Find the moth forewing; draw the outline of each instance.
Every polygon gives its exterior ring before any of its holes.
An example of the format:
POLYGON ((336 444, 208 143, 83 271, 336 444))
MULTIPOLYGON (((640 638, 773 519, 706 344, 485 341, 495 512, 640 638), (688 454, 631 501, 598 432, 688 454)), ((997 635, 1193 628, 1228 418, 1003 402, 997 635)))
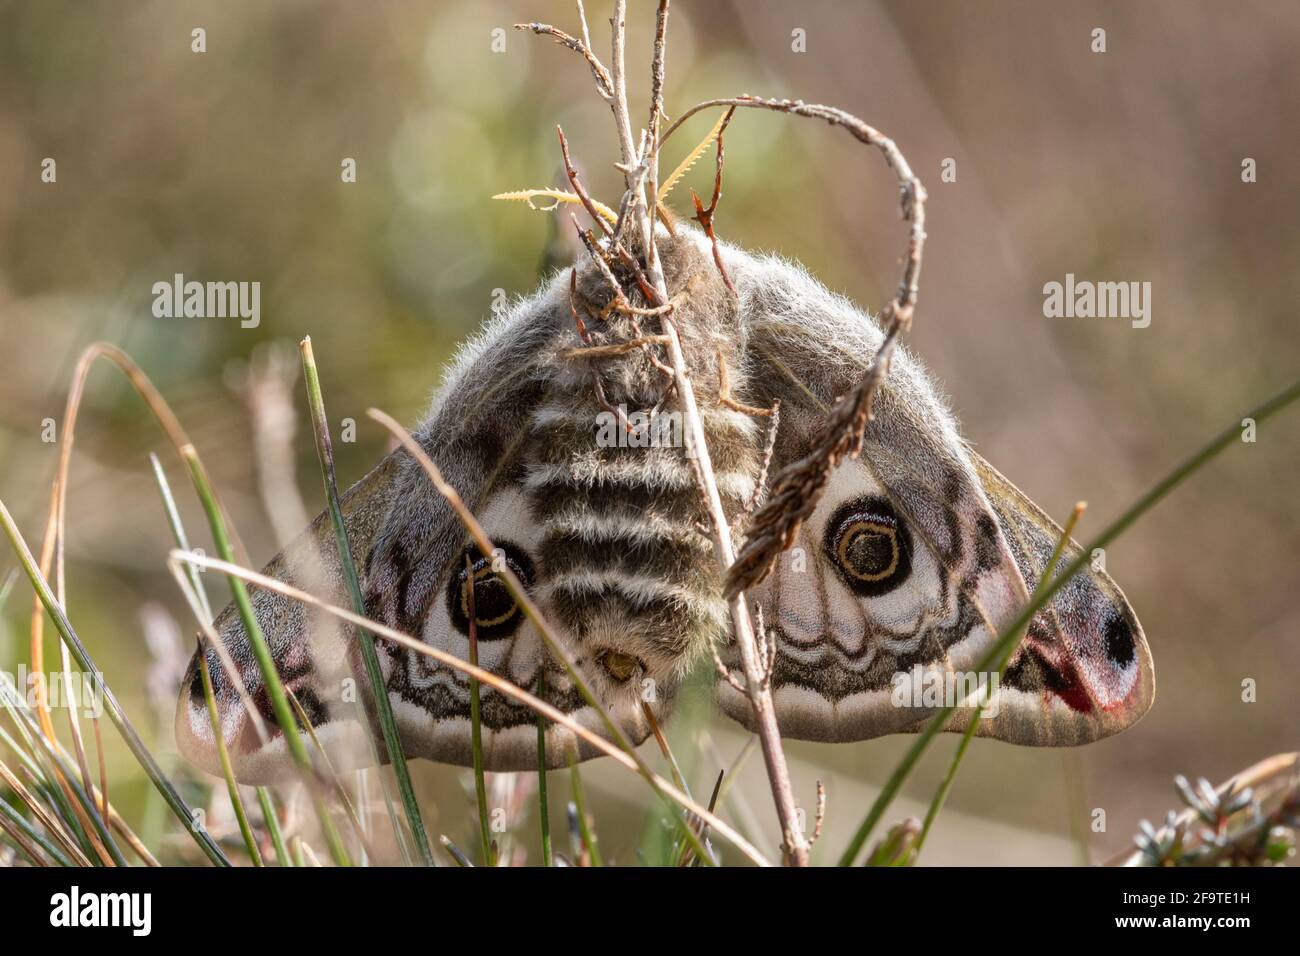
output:
MULTIPOLYGON (((859 460, 843 462, 832 475, 824 497, 772 574, 750 596, 762 604, 778 645, 773 690, 783 734, 821 740, 854 740, 922 727, 939 706, 958 707, 949 729, 963 730, 974 713, 971 696, 989 706, 979 732, 1026 745, 1085 743, 1130 726, 1150 705, 1153 686, 1149 651, 1132 609, 1104 571, 1079 575, 1036 617, 1004 676, 970 670, 1020 612, 1061 531, 1040 510, 970 450, 927 374, 905 348, 899 350, 878 397, 859 460)), ((748 402, 759 405, 780 399, 783 413, 773 469, 809 455, 829 407, 861 378, 884 335, 872 320, 794 265, 728 248, 725 261, 738 289, 751 371, 748 402)), ((721 680, 717 688, 722 708, 745 723, 750 719, 743 697, 721 680)))

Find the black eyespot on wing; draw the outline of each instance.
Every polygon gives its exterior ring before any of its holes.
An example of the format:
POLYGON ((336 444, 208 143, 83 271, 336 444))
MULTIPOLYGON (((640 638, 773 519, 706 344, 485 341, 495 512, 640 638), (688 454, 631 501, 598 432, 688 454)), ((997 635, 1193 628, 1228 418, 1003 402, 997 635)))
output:
POLYGON ((447 603, 451 622, 463 635, 469 632, 468 609, 469 605, 468 582, 473 574, 473 598, 477 639, 482 640, 500 639, 512 635, 520 625, 524 615, 497 570, 507 566, 527 589, 532 586, 534 571, 532 561, 522 549, 509 542, 498 541, 495 554, 484 557, 477 547, 471 544, 459 557, 448 584, 447 603), (467 556, 471 567, 465 567, 467 556))
POLYGON ((1123 669, 1133 662, 1135 655, 1135 642, 1131 625, 1124 615, 1117 615, 1111 619, 1107 625, 1105 635, 1106 654, 1111 661, 1123 669))
POLYGON ((828 522, 823 544, 828 557, 846 585, 858 595, 877 596, 890 592, 907 580, 911 572, 912 540, 905 523, 897 514, 887 499, 871 496, 864 496, 845 503, 839 507, 828 522))

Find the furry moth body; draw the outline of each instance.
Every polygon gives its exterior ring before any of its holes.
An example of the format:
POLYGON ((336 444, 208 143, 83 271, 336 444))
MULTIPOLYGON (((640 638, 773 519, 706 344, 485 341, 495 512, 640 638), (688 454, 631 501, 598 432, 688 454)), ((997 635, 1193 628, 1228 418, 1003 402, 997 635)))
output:
MULTIPOLYGON (((484 525, 498 552, 480 555, 413 459, 394 452, 344 496, 344 513, 370 616, 468 659, 467 581, 472 580, 480 665, 545 698, 599 734, 604 730, 496 577, 503 561, 523 580, 626 735, 639 743, 651 732, 642 704, 666 720, 684 674, 716 645, 725 664, 736 666, 721 583, 707 539, 692 463, 680 441, 597 440, 629 425, 617 411, 672 412, 674 402, 650 345, 583 355, 584 346, 614 346, 657 333, 660 320, 608 310, 610 288, 592 263, 580 268, 573 297, 566 271, 486 327, 462 352, 415 436, 484 525), (574 307, 590 333, 586 343, 575 332, 574 307)), ((1061 531, 965 443, 918 361, 898 351, 859 458, 838 466, 825 496, 771 576, 750 592, 777 644, 773 688, 782 734, 808 740, 849 741, 920 728, 936 704, 898 695, 900 674, 943 679, 966 673, 1025 602, 1061 531)), ((737 516, 759 486, 765 423, 718 402, 719 358, 726 362, 735 399, 755 408, 782 402, 772 469, 808 454, 827 408, 860 377, 883 337, 872 320, 791 263, 721 247, 737 295, 725 287, 702 234, 683 225, 659 247, 725 510, 737 516)), ((1074 745, 1119 732, 1147 711, 1155 689, 1150 655, 1137 619, 1113 580, 1099 569, 1075 577, 1035 619, 986 711, 979 732, 1024 745, 1074 745)), ((338 764, 358 767, 369 761, 348 639, 332 620, 273 593, 254 589, 254 607, 282 674, 338 764)), ((407 754, 456 764, 471 762, 468 684, 459 672, 381 642, 386 685, 407 754)), ((216 626, 272 736, 264 742, 216 654, 208 652, 225 736, 241 780, 278 780, 291 770, 238 615, 228 606, 216 626)), ((482 689, 483 752, 488 770, 536 769, 537 747, 533 713, 486 687, 482 689)), ((328 517, 323 515, 265 570, 270 576, 315 587, 346 604, 328 517)), ((183 753, 210 771, 218 764, 194 661, 178 706, 177 735, 183 753)), ((560 726, 546 736, 549 765, 595 755, 560 726)), ((717 681, 718 706, 743 724, 749 704, 726 680, 717 681)), ((961 708, 949 729, 964 729, 972 710, 961 708)))

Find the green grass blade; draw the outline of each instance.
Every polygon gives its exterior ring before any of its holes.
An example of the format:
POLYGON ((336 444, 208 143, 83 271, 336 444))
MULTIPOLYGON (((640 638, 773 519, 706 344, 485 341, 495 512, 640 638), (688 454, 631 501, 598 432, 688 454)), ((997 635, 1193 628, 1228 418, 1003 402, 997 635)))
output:
POLYGON ((582 845, 593 867, 602 867, 603 863, 596 835, 591 825, 591 821, 586 810, 584 792, 576 760, 570 754, 570 770, 572 799, 576 822, 582 845))
MULTIPOLYGON (((1249 417, 1259 424, 1300 397, 1300 381, 1296 381, 1281 392, 1244 414, 1176 467, 1126 510, 1094 540, 1031 600, 989 651, 985 653, 973 668, 977 672, 987 671, 999 661, 1013 653, 1021 633, 1029 624, 1033 617, 1069 580, 1089 563, 1093 552, 1110 544, 1175 488, 1241 437, 1239 421, 1249 417)), ((956 707, 948 706, 939 711, 923 730, 889 778, 839 860, 839 866, 851 866, 871 833, 930 743, 947 722, 956 707)))
MULTIPOLYGON (((245 582, 232 575, 227 575, 231 590, 278 723, 284 735, 290 755, 301 772, 312 796, 313 804, 332 857, 338 866, 350 866, 349 858, 327 809, 317 792, 314 767, 299 733, 296 721, 264 635, 256 618, 245 582)), ((193 483, 203 506, 217 550, 223 560, 234 563, 235 557, 225 522, 206 472, 193 447, 185 446, 183 455, 190 470, 193 483)))
MULTIPOLYGON (((470 677, 469 682, 472 759, 479 827, 481 858, 486 866, 495 866, 488 814, 482 745, 480 685, 476 678, 470 677)), ((475 602, 474 571, 470 557, 465 558, 466 584, 465 600, 468 629, 469 664, 478 667, 477 613, 475 602)))
POLYGON ((67 823, 77 834, 83 848, 97 865, 127 865, 123 855, 113 839, 107 822, 101 813, 101 806, 94 801, 92 793, 85 786, 85 778, 65 755, 57 741, 52 741, 42 732, 39 719, 32 713, 9 674, 0 674, 0 706, 4 707, 24 741, 28 751, 34 755, 41 767, 37 776, 59 792, 59 811, 67 811, 67 823), (93 838, 87 830, 87 825, 95 832, 93 838))
MULTIPOLYGON (((958 746, 944 779, 933 797, 912 853, 912 859, 919 857, 929 832, 953 785, 957 772, 971 741, 981 721, 984 707, 982 703, 977 706, 958 746)), ((1050 557, 1040 575, 1038 584, 1032 597, 1036 599, 1045 586, 1053 577, 1057 566, 1083 513, 1084 503, 1079 503, 1066 523, 1050 557)), ((997 674, 1000 682, 1010 658, 1009 654, 998 661, 997 674)), ((1016 645, 1023 639, 1023 633, 1016 639, 1016 645)))
MULTIPOLYGON (((178 548, 189 552, 191 548, 168 480, 157 455, 151 452, 149 458, 162 499, 169 526, 178 548)), ((214 618, 213 612, 201 580, 198 568, 191 564, 186 564, 185 568, 197 600, 206 618, 210 623, 214 618)))
MULTIPOLYGON (((192 550, 168 480, 158 456, 151 452, 149 456, 173 538, 178 548, 187 551, 192 550)), ((265 787, 257 787, 256 791, 268 832, 271 837, 280 866, 291 866, 292 862, 287 852, 269 792, 265 787)), ((210 623, 213 619, 213 613, 197 567, 186 562, 184 566, 194 596, 202 612, 210 623)), ((203 671, 207 672, 205 659, 203 671)), ((207 676, 210 682, 210 672, 207 676)))
MULTIPOLYGON (((536 717, 538 756, 538 808, 543 866, 548 868, 553 866, 553 852, 551 839, 547 785, 546 736, 546 719, 539 713, 536 717)), ((545 700, 546 691, 544 670, 539 670, 538 687, 538 696, 545 700)))
POLYGON ((230 861, 207 834, 194 827, 192 811, 166 776, 140 737, 96 666, 40 571, 33 556, 4 503, 0 500, 0 522, 41 602, 82 671, 91 678, 96 692, 104 701, 111 719, 139 763, 175 814, 181 819, 203 852, 214 864, 228 866, 230 861))
MULTIPOLYGON (((355 611, 364 616, 367 612, 352 556, 338 492, 330 433, 323 403, 323 397, 309 336, 300 345, 313 428, 329 512, 339 553, 341 567, 355 611)), ((392 711, 373 637, 367 630, 357 628, 357 636, 378 720, 382 729, 385 748, 396 779, 409 828, 421 858, 428 867, 434 864, 429 838, 418 806, 405 755, 392 711)), ((394 815, 391 800, 385 786, 384 795, 391 821, 394 815)), ((394 823, 395 836, 405 855, 407 851, 401 834, 394 823)))
POLYGON ((293 862, 287 850, 269 788, 262 786, 255 789, 265 824, 275 850, 279 866, 284 867, 293 866, 293 862))
POLYGON ((294 693, 290 690, 289 699, 300 724, 318 754, 334 792, 357 837, 363 860, 369 859, 371 855, 362 823, 343 782, 311 723, 308 715, 294 693))
MULTIPOLYGON (((151 452, 149 456, 163 502, 166 515, 177 547, 185 551, 191 550, 186 533, 167 478, 157 455, 151 452)), ((292 861, 287 851, 269 792, 266 787, 257 787, 256 791, 265 824, 272 840, 280 866, 292 866, 292 861)), ((185 562, 184 567, 194 596, 207 620, 213 621, 213 613, 196 566, 185 562)))
MULTIPOLYGON (((61 820, 59 813, 36 796, 13 772, 4 761, 0 759, 0 779, 14 795, 18 803, 34 816, 44 830, 61 848, 60 857, 70 861, 69 865, 90 866, 90 861, 83 853, 61 820)), ((37 776, 34 781, 37 792, 42 792, 43 778, 37 776)))
POLYGON ((61 866, 91 865, 85 857, 78 857, 78 863, 64 851, 68 849, 75 856, 74 845, 57 824, 57 819, 47 812, 43 806, 35 802, 35 797, 15 779, 10 782, 8 772, 5 777, 19 804, 26 807, 36 820, 32 822, 0 796, 0 812, 8 813, 13 826, 22 831, 26 838, 40 847, 49 858, 61 866), (36 828, 38 821, 45 831, 45 835, 36 828))
POLYGON ((43 868, 49 866, 51 861, 44 856, 38 849, 41 845, 38 834, 22 816, 4 800, 0 799, 0 832, 8 837, 12 845, 28 857, 34 866, 43 868))
POLYGON ((952 788, 958 768, 961 763, 978 726, 983 709, 983 704, 977 706, 975 714, 962 736, 948 770, 944 778, 931 801, 914 847, 913 857, 919 856, 932 825, 952 788))
MULTIPOLYGON (((56 742, 51 742, 42 732, 37 718, 18 695, 17 690, 8 674, 2 674, 0 678, 0 697, 13 722, 22 734, 29 748, 44 765, 42 777, 52 788, 62 790, 63 783, 76 801, 76 807, 64 801, 72 820, 89 822, 99 842, 115 866, 127 866, 125 857, 113 839, 107 823, 100 814, 91 793, 85 789, 74 765, 60 750, 56 742)), ((92 860, 102 857, 93 848, 93 841, 88 840, 92 860)), ((84 826, 80 831, 85 834, 84 826)))
MULTIPOLYGON (((75 843, 84 860, 78 862, 84 866, 96 866, 101 864, 89 838, 73 810, 63 789, 51 781, 47 760, 38 760, 30 751, 30 747, 25 747, 13 738, 4 728, 0 726, 0 742, 6 745, 16 756, 24 769, 32 779, 36 794, 43 797, 50 814, 60 822, 69 836, 75 843)), ((24 725, 15 718, 14 722, 27 744, 31 742, 24 725)))
POLYGON ((198 645, 198 661, 204 695, 220 763, 227 787, 229 798, 253 866, 260 867, 265 866, 252 831, 242 799, 239 793, 224 737, 216 704, 206 655, 200 641, 198 645))

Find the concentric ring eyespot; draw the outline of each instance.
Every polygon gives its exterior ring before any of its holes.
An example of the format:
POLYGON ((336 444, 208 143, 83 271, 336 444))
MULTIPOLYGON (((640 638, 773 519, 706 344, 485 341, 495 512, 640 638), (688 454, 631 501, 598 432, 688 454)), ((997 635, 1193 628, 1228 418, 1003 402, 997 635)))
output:
POLYGON ((906 525, 886 498, 874 496, 863 496, 844 503, 835 511, 827 525, 824 541, 825 551, 845 584, 856 593, 865 596, 878 596, 890 592, 907 580, 911 572, 912 540, 906 525))
POLYGON ((842 568, 856 580, 871 583, 887 580, 896 572, 900 556, 896 528, 868 517, 853 519, 840 530, 837 541, 837 557, 842 568))
POLYGON ((533 582, 533 563, 524 550, 511 543, 498 541, 496 551, 485 557, 476 546, 470 545, 461 553, 452 569, 446 595, 449 616, 453 626, 461 633, 468 636, 471 604, 470 581, 473 586, 472 600, 476 639, 490 640, 508 637, 517 630, 523 618, 523 613, 499 571, 508 567, 527 589, 533 582))

